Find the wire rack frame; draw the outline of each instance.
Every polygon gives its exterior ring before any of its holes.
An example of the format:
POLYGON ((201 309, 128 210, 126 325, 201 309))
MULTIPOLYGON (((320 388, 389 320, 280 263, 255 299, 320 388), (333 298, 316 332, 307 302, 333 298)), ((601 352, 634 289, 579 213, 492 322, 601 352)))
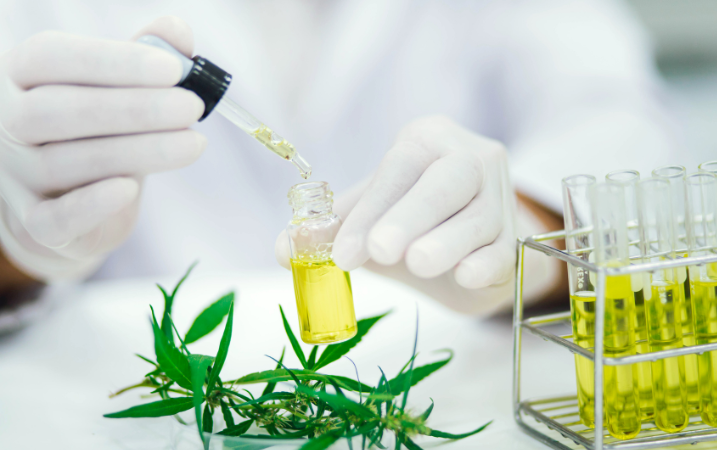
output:
POLYGON ((599 267, 541 242, 566 238, 565 230, 518 239, 514 313, 513 322, 514 341, 513 352, 513 406, 514 418, 522 430, 540 442, 558 450, 573 450, 568 446, 570 441, 591 450, 603 450, 612 449, 631 450, 650 449, 685 444, 693 444, 717 440, 717 430, 691 416, 689 426, 679 433, 666 433, 645 422, 638 437, 628 440, 618 440, 606 434, 603 422, 603 367, 607 365, 625 365, 717 350, 717 342, 616 358, 594 356, 603 354, 603 350, 606 277, 717 262, 717 255, 683 258, 666 261, 641 263, 623 267, 599 267), (524 253, 526 248, 546 254, 575 266, 584 268, 596 274, 596 296, 594 353, 577 345, 563 336, 558 335, 543 327, 563 322, 570 323, 570 312, 546 315, 524 319, 523 286, 522 287, 524 253), (521 399, 521 351, 523 331, 527 331, 547 341, 560 346, 575 354, 594 361, 594 379, 595 429, 587 428, 579 420, 576 395, 534 399, 521 399))

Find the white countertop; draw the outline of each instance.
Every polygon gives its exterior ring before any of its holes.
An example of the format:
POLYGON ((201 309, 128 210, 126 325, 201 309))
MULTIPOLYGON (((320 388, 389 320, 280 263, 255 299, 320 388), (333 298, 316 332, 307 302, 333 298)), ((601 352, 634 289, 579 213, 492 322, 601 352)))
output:
MULTIPOLYGON (((108 393, 140 381, 149 366, 133 355, 135 351, 154 358, 148 304, 162 309, 162 296, 151 279, 132 279, 89 283, 54 293, 52 310, 20 332, 0 338, 0 449, 163 449, 168 447, 167 419, 104 419, 102 415, 144 402, 139 389, 109 400, 108 393)), ((428 406, 432 397, 436 405, 428 426, 450 432, 466 432, 492 419, 494 423, 478 435, 448 445, 456 449, 546 449, 520 431, 511 416, 512 333, 509 319, 477 320, 452 312, 399 283, 359 270, 351 275, 358 319, 393 309, 393 313, 378 324, 350 354, 357 365, 362 383, 373 384, 379 379, 379 364, 391 378, 411 356, 416 304, 420 310, 419 365, 439 358, 432 351, 450 347, 457 353, 450 364, 413 388, 408 403, 419 412, 428 406)), ((294 329, 298 329, 291 276, 283 270, 235 274, 204 274, 200 264, 176 298, 173 316, 181 332, 185 332, 198 312, 232 288, 238 292, 232 344, 223 372, 224 379, 273 368, 274 363, 263 355, 278 357, 283 346, 287 345, 287 366, 298 367, 282 327, 277 304, 282 304, 294 329)), ((523 346, 527 363, 539 377, 524 377, 524 392, 531 396, 575 392, 572 355, 529 336, 523 346)), ((218 331, 194 345, 194 351, 214 355, 222 332, 218 331)), ((339 360, 322 371, 353 377, 355 372, 349 361, 339 360)), ((174 286, 175 279, 158 280, 167 288, 174 286)))

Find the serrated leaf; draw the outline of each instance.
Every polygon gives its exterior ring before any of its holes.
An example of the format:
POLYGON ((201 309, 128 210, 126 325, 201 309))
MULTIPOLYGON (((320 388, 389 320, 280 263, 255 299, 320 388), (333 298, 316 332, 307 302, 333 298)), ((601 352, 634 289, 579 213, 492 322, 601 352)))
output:
POLYGON ((362 319, 357 322, 357 332, 355 336, 347 341, 336 344, 332 344, 327 346, 322 353, 313 369, 318 370, 339 359, 357 345, 373 326, 380 320, 391 313, 389 311, 381 315, 362 319))
POLYGON ((308 359, 307 364, 307 369, 313 370, 315 365, 316 365, 316 360, 318 348, 318 345, 314 345, 308 359))
POLYGON ((339 439, 339 436, 331 434, 324 434, 317 438, 308 440, 305 444, 300 447, 300 450, 322 450, 326 449, 339 439))
POLYGON ((279 400, 289 400, 295 398, 295 394, 287 392, 274 392, 262 396, 258 398, 236 405, 236 407, 240 407, 244 406, 260 404, 268 401, 279 400))
POLYGON ((175 287, 171 295, 167 293, 163 287, 157 284, 163 295, 165 301, 163 315, 162 313, 161 329, 171 344, 174 345, 174 338, 171 325, 170 325, 174 299, 180 287, 190 274, 198 262, 194 262, 188 269, 175 287))
POLYGON ((186 344, 192 343, 207 335, 217 327, 228 313, 231 306, 234 300, 234 292, 230 292, 219 299, 210 305, 197 316, 186 335, 184 340, 186 344))
POLYGON ((157 364, 157 363, 146 357, 140 354, 137 354, 136 352, 135 356, 155 366, 156 368, 157 364))
POLYGON ((109 418, 136 418, 157 417, 170 416, 193 408, 193 401, 190 396, 185 398, 173 398, 136 406, 129 408, 125 410, 113 413, 105 414, 104 417, 109 418))
POLYGON ((234 296, 232 292, 227 320, 220 344, 209 378, 207 392, 211 392, 219 376, 225 362, 228 352, 231 340, 233 329, 233 318, 234 304, 233 302, 234 296))
MULTIPOLYGON (((271 382, 267 382, 267 384, 264 389, 261 395, 265 395, 272 392, 275 389, 276 383, 271 382)), ((277 369, 281 369, 281 368, 283 364, 283 360, 285 355, 285 351, 286 347, 284 347, 281 354, 280 358, 276 365, 275 370, 277 369)))
POLYGON ((284 327, 293 349, 303 368, 307 370, 307 362, 304 354, 302 349, 295 336, 286 318, 282 308, 280 305, 280 311, 282 318, 284 327))
MULTIPOLYGON (((172 299, 175 297, 179 289, 191 273, 198 263, 198 261, 194 261, 190 266, 184 275, 175 286, 171 295, 172 299)), ((171 314, 171 311, 168 312, 171 314)))
POLYGON ((408 450, 424 450, 414 442, 407 436, 402 436, 403 445, 405 445, 408 450))
POLYGON ((182 353, 168 341, 167 337, 160 329, 155 316, 154 311, 150 305, 152 312, 152 323, 155 341, 155 351, 158 363, 165 374, 179 385, 187 389, 192 390, 191 373, 187 356, 182 353))
POLYGON ((236 425, 229 427, 222 431, 216 434, 227 436, 240 436, 247 432, 251 426, 254 421, 250 419, 242 422, 236 425))
POLYGON ((434 403, 432 399, 431 400, 431 404, 424 413, 420 416, 423 421, 427 420, 432 412, 432 411, 434 407, 434 403))
POLYGON ((403 412, 407 403, 408 396, 411 386, 413 386, 414 366, 415 359, 417 354, 417 349, 419 326, 419 318, 418 309, 416 309, 416 327, 413 350, 409 369, 405 375, 405 379, 403 382, 403 395, 401 404, 400 411, 403 412))
POLYGON ((485 424, 473 431, 461 434, 455 434, 443 432, 435 429, 430 431, 429 435, 433 437, 456 440, 465 438, 471 436, 480 432, 484 430, 488 426, 493 422, 489 420, 489 422, 485 424))
POLYGON ((389 381, 389 386, 392 393, 397 396, 402 392, 405 392, 406 388, 414 386, 424 379, 450 362, 453 356, 453 352, 449 350, 444 350, 450 353, 448 358, 436 362, 413 368, 411 377, 409 375, 410 371, 402 374, 389 381), (410 386, 406 385, 410 378, 410 386))
POLYGON ((203 417, 202 430, 206 433, 212 433, 213 429, 213 420, 211 408, 210 409, 209 404, 205 403, 204 408, 203 417))
POLYGON ((344 396, 332 394, 326 392, 316 391, 305 386, 299 385, 297 387, 297 391, 312 398, 317 398, 327 403, 336 411, 348 411, 361 418, 366 419, 377 419, 378 417, 373 411, 365 406, 351 400, 344 396))
POLYGON ((235 424, 233 416, 229 407, 224 400, 220 400, 220 405, 222 412, 223 417, 226 424, 227 428, 232 428, 235 424))
POLYGON ((202 405, 205 399, 203 388, 207 375, 208 368, 215 359, 209 356, 193 354, 189 355, 188 359, 191 370, 191 377, 193 392, 193 404, 195 411, 195 416, 200 436, 206 446, 206 440, 203 434, 204 427, 203 422, 202 405))
POLYGON ((160 328, 170 342, 174 345, 174 339, 169 321, 169 316, 171 315, 173 300, 172 298, 161 285, 157 284, 157 286, 162 293, 164 298, 164 309, 162 315, 161 326, 160 328))
MULTIPOLYGON (((356 381, 350 378, 339 376, 321 374, 308 370, 292 370, 293 374, 301 381, 307 380, 318 381, 329 383, 333 380, 342 388, 355 392, 361 390, 368 393, 372 388, 364 384, 359 385, 356 381)), ((288 381, 293 379, 285 369, 276 369, 265 371, 252 373, 230 382, 237 385, 263 383, 274 383, 288 381)))

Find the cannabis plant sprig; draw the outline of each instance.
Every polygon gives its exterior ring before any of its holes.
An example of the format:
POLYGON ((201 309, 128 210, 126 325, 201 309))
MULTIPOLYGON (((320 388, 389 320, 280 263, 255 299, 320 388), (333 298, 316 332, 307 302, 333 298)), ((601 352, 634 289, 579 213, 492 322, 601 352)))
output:
POLYGON ((138 388, 149 388, 160 400, 104 415, 109 418, 132 418, 173 416, 184 423, 177 414, 193 408, 200 437, 207 449, 214 429, 214 411, 220 411, 226 426, 216 435, 276 439, 306 438, 302 450, 324 450, 341 438, 361 437, 361 448, 384 448, 381 442, 386 433, 395 435, 396 450, 404 446, 410 450, 421 449, 412 439, 420 435, 456 440, 470 436, 483 430, 490 422, 464 434, 452 434, 429 428, 426 423, 433 410, 433 401, 427 410, 417 415, 406 408, 410 388, 450 362, 454 353, 448 349, 444 358, 426 365, 415 366, 418 324, 417 318, 413 355, 394 378, 389 379, 379 366, 380 376, 377 386, 369 386, 360 382, 356 368, 356 379, 317 372, 345 356, 387 313, 357 321, 357 335, 344 342, 326 346, 319 355, 319 346, 313 346, 307 359, 280 306, 283 325, 291 346, 301 365, 301 369, 290 369, 284 363, 284 350, 276 363, 275 369, 252 373, 236 379, 223 381, 220 376, 227 356, 233 329, 234 294, 230 292, 211 304, 197 316, 187 333, 182 338, 172 320, 172 310, 177 292, 192 270, 193 265, 170 293, 158 285, 164 297, 164 310, 159 320, 150 306, 156 360, 136 355, 153 367, 140 382, 116 392, 113 396, 138 388), (188 346, 210 333, 222 323, 227 318, 216 356, 191 353, 188 346), (266 384, 258 398, 243 387, 257 384, 266 384), (278 383, 292 383, 287 390, 276 391, 278 383), (266 434, 247 434, 252 427, 263 430, 266 434))

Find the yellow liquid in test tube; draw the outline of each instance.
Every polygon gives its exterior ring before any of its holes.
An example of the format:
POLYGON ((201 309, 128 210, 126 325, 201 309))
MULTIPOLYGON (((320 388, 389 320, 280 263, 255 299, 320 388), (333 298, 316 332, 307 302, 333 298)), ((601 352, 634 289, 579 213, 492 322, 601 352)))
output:
MULTIPOLYGON (((576 345, 594 351, 595 317, 595 292, 580 291, 570 296, 571 302, 571 319, 573 331, 573 340, 576 345)), ((582 423, 587 427, 594 428, 594 366, 592 361, 580 355, 575 355, 578 395, 579 415, 582 423)))
MULTIPOLYGON (((683 300, 681 315, 683 340, 684 347, 687 347, 696 345, 696 340, 694 328, 693 311, 693 304, 691 298, 691 290, 689 276, 689 272, 686 267, 681 267, 676 269, 679 280, 683 280, 681 284, 684 302, 683 300)), ((688 414, 692 415, 700 412, 700 398, 699 381, 698 354, 684 355, 685 375, 688 414)))
MULTIPOLYGON (((691 294, 693 306, 693 317, 697 344, 704 344, 717 342, 717 281, 707 281, 691 280, 691 294)), ((704 422, 712 426, 717 426, 717 351, 710 351, 698 356, 700 392, 701 402, 701 416, 704 422)))
MULTIPOLYGON (((655 411, 654 418, 656 426, 660 429, 667 432, 679 432, 688 425, 689 419, 687 404, 684 357, 680 356, 654 361, 651 364, 655 411)), ((683 286, 677 283, 661 282, 652 282, 651 297, 645 300, 648 339, 651 352, 673 349, 682 348, 683 344, 681 316, 683 301, 683 286)))
MULTIPOLYGON (((651 362, 636 363, 638 386, 638 393, 642 420, 651 420, 654 415, 654 403, 652 381, 651 362)), ((643 289, 640 289, 634 293, 636 308, 636 320, 635 324, 636 344, 636 354, 645 354, 650 352, 647 335, 647 330, 644 299, 643 289)))
POLYGON ((318 261, 298 259, 292 259, 291 264, 301 332, 301 337, 304 342, 314 344, 333 343, 349 339, 357 333, 357 327, 354 309, 350 275, 336 266, 331 259, 318 261))
MULTIPOLYGON (((635 437, 641 429, 637 375, 637 369, 635 365, 623 365, 621 366, 604 366, 605 380, 605 412, 608 431, 613 436, 619 439, 629 439, 635 437)), ((606 357, 621 357, 635 354, 635 334, 634 330, 635 316, 635 304, 630 275, 607 276, 606 285, 604 352, 606 357)))
MULTIPOLYGON (((604 405, 606 424, 610 434, 619 439, 631 439, 639 433, 641 426, 641 416, 639 403, 637 366, 633 365, 604 366, 604 405)), ((620 357, 635 354, 635 303, 629 275, 607 277, 606 288, 604 334, 604 356, 609 357, 620 357)), ((595 292, 578 292, 570 298, 574 340, 577 345, 594 350, 595 318, 595 292)), ((576 367, 578 390, 579 413, 582 423, 594 428, 594 379, 593 362, 576 354, 576 367)))

